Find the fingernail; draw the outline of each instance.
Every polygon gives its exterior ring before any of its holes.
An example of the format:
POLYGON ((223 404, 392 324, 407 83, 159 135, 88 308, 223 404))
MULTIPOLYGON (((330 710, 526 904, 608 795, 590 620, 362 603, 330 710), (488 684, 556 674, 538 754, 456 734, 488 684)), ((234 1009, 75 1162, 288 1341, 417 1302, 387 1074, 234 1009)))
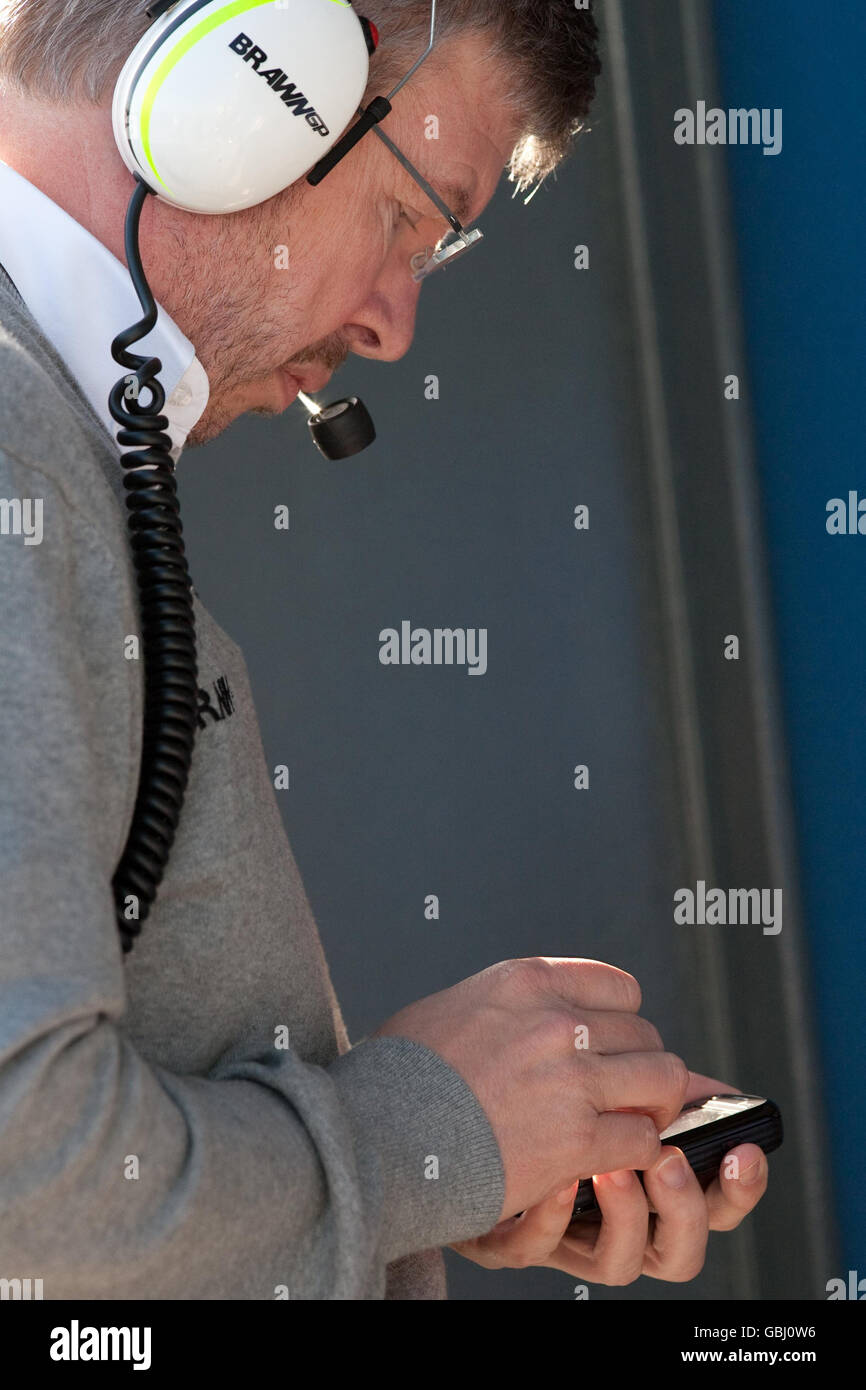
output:
POLYGON ((761 1160, 757 1159, 742 1172, 739 1179, 740 1183, 744 1185, 752 1185, 759 1179, 761 1168, 761 1160))
POLYGON ((670 1188, 675 1189, 683 1187, 686 1182, 687 1175, 685 1160, 681 1154, 675 1153, 664 1159, 657 1170, 658 1175, 663 1183, 670 1188))
POLYGON ((625 1188, 631 1185, 633 1175, 631 1170, 615 1170, 606 1175, 618 1188, 625 1188))

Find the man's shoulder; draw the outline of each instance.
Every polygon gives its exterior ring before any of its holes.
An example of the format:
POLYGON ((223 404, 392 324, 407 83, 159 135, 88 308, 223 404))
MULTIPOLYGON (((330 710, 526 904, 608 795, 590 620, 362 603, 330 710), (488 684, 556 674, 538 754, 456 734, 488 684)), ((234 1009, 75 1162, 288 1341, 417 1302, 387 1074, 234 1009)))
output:
POLYGON ((111 456, 108 438, 101 440, 102 428, 91 415, 64 366, 45 340, 25 308, 0 289, 0 451, 22 465, 50 478, 71 504, 89 513, 98 527, 115 531, 123 517, 117 492, 108 479, 108 468, 119 465, 111 456))

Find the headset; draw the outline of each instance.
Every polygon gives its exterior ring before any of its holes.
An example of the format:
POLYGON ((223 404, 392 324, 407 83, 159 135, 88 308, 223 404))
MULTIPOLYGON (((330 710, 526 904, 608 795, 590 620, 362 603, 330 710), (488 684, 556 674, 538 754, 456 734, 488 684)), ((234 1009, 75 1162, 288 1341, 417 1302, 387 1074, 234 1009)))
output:
MULTIPOLYGON (((124 253, 144 317, 113 339, 112 356, 127 371, 110 392, 109 409, 117 424, 131 544, 138 587, 145 679, 144 722, 139 786, 128 839, 112 881, 116 920, 125 957, 130 952, 154 902, 174 841, 189 775, 198 716, 197 664, 192 585, 185 554, 163 386, 157 378, 163 363, 128 351, 156 325, 158 309, 144 273, 139 246, 140 212, 149 194, 189 212, 222 216, 261 204, 305 176, 316 186, 391 108, 390 98, 380 96, 361 107, 379 37, 375 26, 344 0, 154 0, 145 13, 153 22, 129 56, 117 80, 112 105, 113 132, 119 152, 137 182, 126 213, 124 253), (151 395, 147 406, 139 398, 146 388, 151 395)), ((310 430, 316 447, 328 459, 345 459, 368 447, 376 433, 364 404, 354 396, 323 408, 311 402, 310 430)), ((437 0, 432 0, 430 46, 397 86, 402 86, 433 49, 437 0)))

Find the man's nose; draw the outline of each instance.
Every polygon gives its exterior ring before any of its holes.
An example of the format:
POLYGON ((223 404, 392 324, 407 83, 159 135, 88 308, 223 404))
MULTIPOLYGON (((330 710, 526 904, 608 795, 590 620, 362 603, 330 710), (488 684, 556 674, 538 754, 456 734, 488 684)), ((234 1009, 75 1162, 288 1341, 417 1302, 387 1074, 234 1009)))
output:
POLYGON ((386 361, 396 361, 407 353, 414 338, 416 314, 421 285, 413 281, 408 259, 392 266, 377 282, 369 297, 354 313, 352 319, 343 326, 342 335, 356 354, 370 358, 386 361))

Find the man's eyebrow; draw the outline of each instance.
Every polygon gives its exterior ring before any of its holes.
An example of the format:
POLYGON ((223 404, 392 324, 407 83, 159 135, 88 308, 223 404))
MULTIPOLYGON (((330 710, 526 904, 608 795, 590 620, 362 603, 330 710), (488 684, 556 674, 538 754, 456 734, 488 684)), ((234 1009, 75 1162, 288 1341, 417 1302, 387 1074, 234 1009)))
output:
MULTIPOLYGON (((437 177, 434 171, 433 176, 425 175, 434 191, 448 206, 461 223, 467 223, 474 202, 476 182, 473 176, 468 185, 458 179, 449 179, 445 177, 437 177)), ((406 171, 413 187, 420 192, 419 186, 406 171)))
POLYGON ((473 202, 473 195, 467 186, 458 182, 446 180, 439 180, 435 182, 431 181, 432 185, 462 223, 468 222, 473 202))

